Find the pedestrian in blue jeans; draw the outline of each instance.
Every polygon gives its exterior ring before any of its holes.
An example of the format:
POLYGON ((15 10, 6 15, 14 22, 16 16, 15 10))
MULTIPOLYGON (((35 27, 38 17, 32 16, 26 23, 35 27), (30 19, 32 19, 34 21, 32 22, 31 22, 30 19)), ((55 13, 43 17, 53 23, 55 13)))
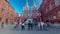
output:
POLYGON ((44 30, 44 22, 41 22, 40 29, 43 30, 44 30))

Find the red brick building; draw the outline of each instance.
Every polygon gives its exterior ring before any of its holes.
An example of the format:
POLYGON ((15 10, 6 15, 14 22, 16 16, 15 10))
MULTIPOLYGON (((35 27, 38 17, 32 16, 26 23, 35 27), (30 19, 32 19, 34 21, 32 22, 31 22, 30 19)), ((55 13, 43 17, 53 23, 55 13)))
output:
POLYGON ((28 0, 26 0, 26 4, 23 8, 23 14, 24 18, 28 18, 29 15, 27 14, 30 14, 28 2, 28 0))
POLYGON ((14 20, 17 16, 17 14, 14 10, 10 5, 7 0, 0 0, 0 22, 5 22, 3 23, 9 22, 10 23, 14 22, 14 20))
POLYGON ((32 18, 36 20, 38 22, 40 22, 41 17, 40 13, 37 8, 35 2, 34 2, 32 10, 32 18))
POLYGON ((42 15, 41 16, 43 21, 50 20, 48 21, 56 22, 60 22, 60 0, 43 0, 43 1, 39 9, 39 11, 40 11, 42 15))
POLYGON ((40 17, 41 19, 40 15, 40 12, 38 10, 34 1, 33 0, 32 10, 28 9, 30 8, 28 4, 28 1, 26 0, 26 4, 24 8, 23 9, 23 17, 27 19, 30 18, 34 19, 38 22, 40 22, 40 17))

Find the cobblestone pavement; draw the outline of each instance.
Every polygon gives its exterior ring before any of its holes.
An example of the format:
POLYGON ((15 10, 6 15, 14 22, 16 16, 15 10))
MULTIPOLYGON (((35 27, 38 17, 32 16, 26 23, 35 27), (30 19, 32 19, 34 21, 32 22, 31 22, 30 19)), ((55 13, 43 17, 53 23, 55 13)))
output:
POLYGON ((1 28, 0 26, 0 34, 60 34, 60 29, 54 28, 49 28, 46 30, 37 30, 39 29, 35 28, 34 29, 29 31, 27 28, 27 26, 25 30, 21 30, 20 26, 17 26, 19 27, 15 29, 14 26, 15 25, 8 24, 10 25, 6 25, 5 23, 4 28, 1 28))

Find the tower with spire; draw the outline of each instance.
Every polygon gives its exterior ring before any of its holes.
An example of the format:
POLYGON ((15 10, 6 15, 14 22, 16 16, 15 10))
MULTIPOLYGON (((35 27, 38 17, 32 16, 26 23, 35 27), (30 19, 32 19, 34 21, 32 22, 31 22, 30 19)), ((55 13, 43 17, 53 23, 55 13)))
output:
POLYGON ((40 13, 37 8, 35 2, 35 0, 33 0, 32 11, 32 13, 29 9, 28 0, 26 0, 26 4, 23 8, 23 17, 26 18, 31 18, 36 19, 39 23, 40 21, 40 13))
POLYGON ((37 14, 37 8, 34 0, 33 1, 32 12, 32 17, 35 18, 36 18, 37 14))
POLYGON ((23 16, 26 18, 28 18, 29 15, 28 14, 30 13, 29 9, 28 0, 26 0, 26 4, 24 8, 23 9, 23 16))
POLYGON ((39 21, 41 20, 40 13, 37 8, 34 0, 33 1, 33 3, 32 14, 33 19, 36 19, 37 22, 41 22, 39 21))

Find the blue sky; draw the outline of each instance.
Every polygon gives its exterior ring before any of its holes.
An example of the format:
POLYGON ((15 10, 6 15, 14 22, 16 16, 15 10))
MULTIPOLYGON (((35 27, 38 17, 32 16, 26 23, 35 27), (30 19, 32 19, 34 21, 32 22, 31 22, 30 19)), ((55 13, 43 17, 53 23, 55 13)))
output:
MULTIPOLYGON (((23 13, 23 7, 25 6, 26 2, 26 0, 10 0, 8 1, 10 4, 15 10, 18 14, 23 13)), ((39 8, 42 2, 42 0, 34 0, 36 4, 37 8, 39 8)), ((28 0, 29 7, 32 7, 33 3, 33 0, 28 0)), ((31 11, 31 8, 30 9, 31 11)))

